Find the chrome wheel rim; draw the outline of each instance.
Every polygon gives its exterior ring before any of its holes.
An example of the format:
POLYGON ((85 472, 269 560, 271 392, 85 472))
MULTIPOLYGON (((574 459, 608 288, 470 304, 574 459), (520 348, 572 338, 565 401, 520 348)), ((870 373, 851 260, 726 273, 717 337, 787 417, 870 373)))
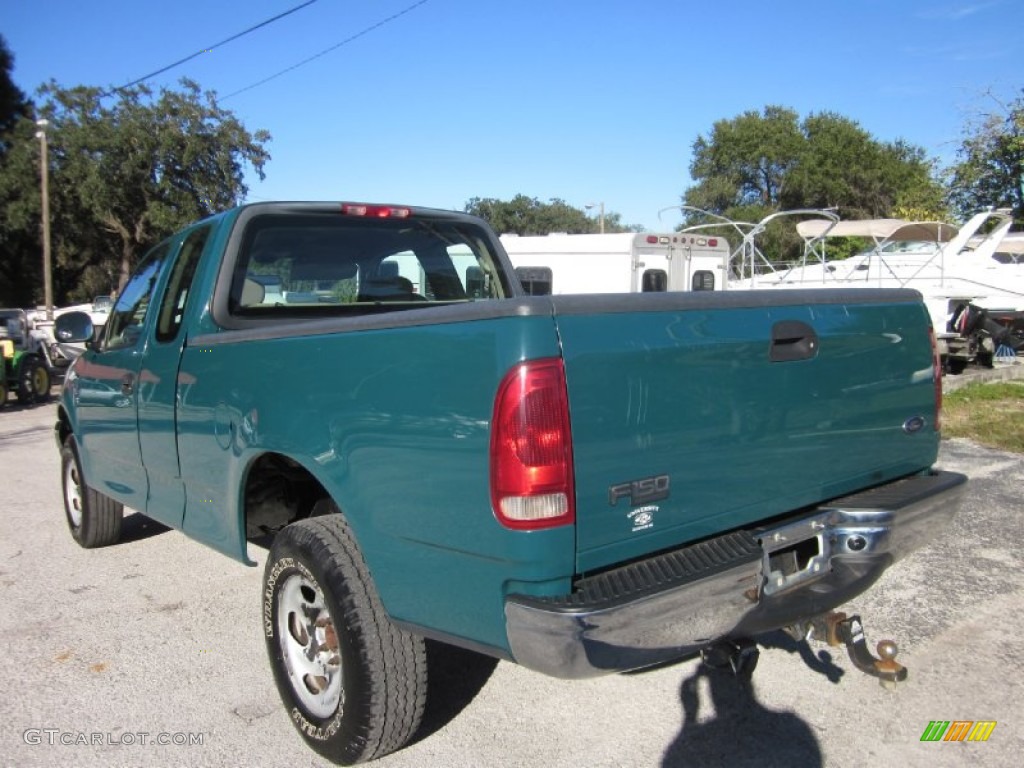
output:
POLYGON ((68 461, 65 468, 64 489, 66 510, 74 528, 80 528, 82 521, 82 496, 81 483, 76 463, 72 461, 68 461))
POLYGON ((323 592, 315 582, 301 574, 293 573, 283 583, 277 596, 277 634, 283 662, 292 688, 298 700, 313 717, 325 719, 335 714, 342 700, 342 667, 337 635, 333 621, 325 605, 323 592))

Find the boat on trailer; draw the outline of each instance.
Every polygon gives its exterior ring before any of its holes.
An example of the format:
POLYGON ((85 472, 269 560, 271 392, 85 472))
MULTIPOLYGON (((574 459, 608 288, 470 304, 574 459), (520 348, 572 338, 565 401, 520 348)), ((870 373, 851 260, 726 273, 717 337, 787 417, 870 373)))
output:
POLYGON ((983 211, 958 228, 946 222, 893 219, 841 220, 831 210, 778 211, 755 225, 733 224, 744 235, 732 255, 728 289, 895 287, 917 289, 924 297, 947 368, 956 373, 970 361, 990 366, 996 357, 1012 356, 1024 346, 1024 233, 1008 233, 1013 221, 1006 211, 983 211), (804 242, 799 261, 782 269, 776 266, 760 251, 756 240, 770 221, 786 216, 797 216, 796 230, 804 242), (872 243, 867 249, 846 259, 829 259, 829 240, 839 237, 860 237, 872 243))

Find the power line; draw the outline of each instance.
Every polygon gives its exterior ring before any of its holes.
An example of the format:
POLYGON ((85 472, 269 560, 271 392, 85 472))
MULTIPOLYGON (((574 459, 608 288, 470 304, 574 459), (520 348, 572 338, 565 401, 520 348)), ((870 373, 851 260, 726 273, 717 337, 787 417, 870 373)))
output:
POLYGON ((385 25, 409 13, 429 0, 418 0, 418 1, 398 12, 370 26, 334 45, 314 55, 259 81, 219 98, 218 101, 222 102, 239 94, 255 88, 309 63, 347 44, 352 42, 385 25))
POLYGON ((183 64, 201 55, 212 51, 258 29, 268 25, 312 4, 318 0, 307 0, 307 1, 275 16, 261 22, 210 47, 202 49, 190 55, 164 67, 126 84, 113 89, 110 93, 122 90, 138 84, 183 64))

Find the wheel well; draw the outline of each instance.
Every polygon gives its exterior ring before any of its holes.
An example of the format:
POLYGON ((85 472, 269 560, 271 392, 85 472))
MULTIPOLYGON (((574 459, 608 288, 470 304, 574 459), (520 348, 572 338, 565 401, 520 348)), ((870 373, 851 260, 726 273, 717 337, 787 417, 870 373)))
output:
POLYGON ((68 437, 73 432, 67 414, 63 408, 58 408, 58 421, 56 427, 58 438, 61 445, 65 443, 68 437))
POLYGON ((276 534, 290 523, 310 516, 317 501, 329 495, 315 477, 299 463, 283 455, 267 453, 255 460, 248 470, 244 490, 244 507, 247 540, 260 546, 269 546, 276 534))

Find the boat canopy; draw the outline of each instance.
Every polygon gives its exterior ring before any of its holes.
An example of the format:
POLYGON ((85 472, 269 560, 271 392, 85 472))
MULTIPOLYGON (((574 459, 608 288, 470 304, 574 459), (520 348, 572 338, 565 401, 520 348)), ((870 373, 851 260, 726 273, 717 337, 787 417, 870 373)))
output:
POLYGON ((999 243, 995 249, 997 253, 1024 254, 1024 233, 1008 233, 999 243))
POLYGON ((912 222, 900 219, 886 219, 854 220, 834 222, 826 219, 811 219, 796 223, 797 231, 804 240, 811 240, 823 237, 846 237, 850 236, 871 238, 878 243, 890 241, 924 241, 942 243, 950 242, 957 235, 957 228, 949 224, 941 222, 912 222))

